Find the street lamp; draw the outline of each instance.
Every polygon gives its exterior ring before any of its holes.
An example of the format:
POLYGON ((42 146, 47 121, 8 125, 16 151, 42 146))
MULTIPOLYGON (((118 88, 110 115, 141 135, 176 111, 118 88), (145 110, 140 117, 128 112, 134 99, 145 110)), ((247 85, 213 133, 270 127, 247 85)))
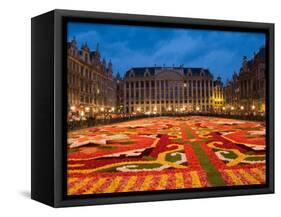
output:
POLYGON ((243 110, 244 110, 244 106, 241 106, 240 109, 243 110))
POLYGON ((234 109, 234 107, 232 105, 231 108, 232 112, 234 109))
POLYGON ((252 105, 251 109, 252 107, 252 110, 255 110, 255 105, 252 105))
POLYGON ((196 111, 199 111, 200 109, 198 105, 196 108, 196 111))
POLYGON ((99 109, 103 112, 104 111, 104 107, 102 107, 99 109))
POLYGON ((150 115, 151 113, 152 112, 148 111, 144 113, 147 115, 150 115))

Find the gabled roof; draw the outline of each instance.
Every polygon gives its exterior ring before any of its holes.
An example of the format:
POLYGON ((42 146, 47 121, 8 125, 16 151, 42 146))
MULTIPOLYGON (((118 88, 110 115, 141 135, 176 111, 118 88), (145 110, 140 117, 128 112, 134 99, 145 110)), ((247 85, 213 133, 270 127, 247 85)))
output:
POLYGON ((258 57, 265 59, 265 53, 266 55, 265 51, 265 47, 264 47, 260 48, 260 49, 256 55, 256 56, 260 56, 258 57))

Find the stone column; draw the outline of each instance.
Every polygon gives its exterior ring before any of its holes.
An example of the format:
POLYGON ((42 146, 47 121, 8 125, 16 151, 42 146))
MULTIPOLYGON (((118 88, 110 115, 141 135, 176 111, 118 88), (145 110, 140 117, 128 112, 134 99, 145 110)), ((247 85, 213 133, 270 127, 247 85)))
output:
POLYGON ((198 106, 199 102, 199 96, 198 91, 199 93, 198 86, 198 80, 196 80, 196 82, 195 89, 196 87, 195 91, 196 89, 195 94, 195 102, 196 108, 198 106))
POLYGON ((207 103, 207 93, 206 95, 207 87, 207 80, 204 80, 204 111, 206 111, 207 103))
POLYGON ((129 113, 133 112, 131 110, 131 81, 128 82, 129 86, 129 101, 128 99, 129 113))
POLYGON ((191 98, 191 103, 192 109, 194 107, 193 94, 193 87, 194 89, 193 85, 193 81, 191 78, 190 83, 190 88, 191 94, 190 92, 191 98))
POLYGON ((208 81, 208 99, 207 99, 209 110, 211 107, 211 102, 210 104, 211 96, 211 89, 210 85, 211 81, 209 79, 208 81))
POLYGON ((185 103, 184 98, 185 92, 185 88, 184 90, 185 86, 184 86, 185 82, 184 79, 182 84, 181 82, 181 92, 182 90, 181 95, 181 107, 184 107, 185 103))
POLYGON ((188 106, 187 109, 189 106, 189 82, 187 79, 186 84, 186 98, 185 98, 187 102, 186 106, 187 105, 188 106))
POLYGON ((162 85, 161 80, 158 80, 158 82, 159 86, 158 84, 159 90, 159 96, 158 94, 159 98, 159 104, 160 108, 159 109, 161 114, 162 112, 162 88, 161 90, 162 85))
POLYGON ((186 101, 185 93, 186 95, 186 90, 185 89, 187 86, 185 82, 185 80, 183 80, 183 84, 181 84, 182 86, 182 100, 181 98, 182 103, 182 107, 185 107, 186 106, 185 99, 186 101))
POLYGON ((212 107, 214 110, 214 84, 212 79, 211 84, 211 89, 212 103, 212 107))
POLYGON ((172 83, 172 105, 175 110, 175 86, 173 81, 172 83))
POLYGON ((127 93, 126 88, 127 81, 124 79, 123 89, 124 91, 123 108, 125 113, 127 113, 127 103, 126 105, 127 95, 126 97, 127 93))
POLYGON ((171 81, 168 81, 168 86, 169 84, 168 88, 169 86, 169 105, 172 109, 173 103, 173 97, 172 99, 173 93, 173 85, 171 81))
POLYGON ((155 80, 155 91, 154 89, 155 93, 155 104, 157 111, 158 112, 159 112, 158 105, 157 101, 158 101, 159 94, 159 90, 157 89, 159 89, 158 80, 155 80))
POLYGON ((176 81, 177 93, 178 97, 177 102, 178 100, 177 106, 179 110, 180 107, 180 94, 181 90, 179 85, 179 81, 176 81))
POLYGON ((147 106, 146 102, 147 104, 147 94, 146 85, 146 81, 144 78, 143 83, 144 81, 144 97, 143 95, 144 99, 144 112, 147 112, 146 108, 147 106))
POLYGON ((139 101, 138 107, 141 108, 141 104, 142 106, 141 101, 142 91, 141 86, 141 82, 139 79, 138 84, 138 91, 137 89, 139 96, 138 102, 139 101))
POLYGON ((136 99, 137 101, 136 96, 136 83, 137 82, 133 81, 133 110, 135 113, 136 107, 136 99))
POLYGON ((149 111, 152 112, 152 108, 151 110, 152 104, 151 106, 152 100, 151 90, 152 86, 152 82, 153 81, 149 80, 149 111))
POLYGON ((163 82, 164 88, 163 86, 164 94, 164 98, 163 96, 164 102, 164 106, 165 110, 167 110, 167 106, 166 102, 168 99, 168 97, 166 95, 166 90, 167 92, 166 87, 166 82, 168 81, 164 80, 163 82))
POLYGON ((173 106, 173 85, 172 81, 169 81, 169 102, 171 109, 173 106))
POLYGON ((201 106, 199 106, 201 112, 202 110, 202 82, 200 78, 199 83, 199 102, 197 103, 201 106))

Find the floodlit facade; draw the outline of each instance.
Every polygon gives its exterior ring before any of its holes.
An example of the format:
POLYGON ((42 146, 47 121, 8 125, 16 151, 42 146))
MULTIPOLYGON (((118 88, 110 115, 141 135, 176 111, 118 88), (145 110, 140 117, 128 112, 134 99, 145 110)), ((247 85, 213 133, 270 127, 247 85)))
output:
POLYGON ((85 42, 79 50, 77 47, 76 40, 74 39, 68 43, 67 49, 68 109, 69 112, 76 112, 83 116, 95 116, 102 113, 145 114, 179 113, 198 112, 206 113, 231 112, 254 112, 265 113, 266 82, 265 73, 265 49, 263 46, 250 61, 245 56, 239 73, 234 73, 231 80, 225 86, 219 76, 216 80, 208 69, 202 68, 194 68, 181 66, 177 67, 153 66, 155 67, 134 67, 130 69, 122 76, 118 73, 114 77, 113 72, 113 66, 110 60, 107 64, 105 59, 101 60, 101 56, 98 43, 95 50, 92 52, 85 42))
POLYGON ((175 112, 192 112, 196 111, 208 112, 213 111, 215 103, 220 98, 221 108, 223 105, 223 90, 221 81, 214 83, 213 76, 208 69, 200 68, 188 68, 181 66, 179 67, 146 67, 132 68, 126 72, 123 83, 124 93, 123 104, 125 113, 152 113, 175 112))
POLYGON ((263 113, 265 112, 266 83, 266 77, 265 53, 265 49, 263 46, 258 52, 254 54, 253 58, 249 60, 244 56, 242 66, 239 73, 234 73, 231 80, 227 82, 225 89, 225 95, 226 109, 237 110, 243 110, 243 112, 254 113, 254 112, 263 113))
POLYGON ((82 45, 81 49, 78 49, 76 43, 75 38, 72 41, 68 43, 67 52, 67 67, 68 75, 67 73, 68 83, 68 107, 69 111, 77 111, 81 113, 86 115, 91 116, 95 113, 108 110, 114 110, 116 103, 116 82, 113 76, 112 65, 110 60, 107 64, 105 59, 101 60, 101 55, 99 49, 99 44, 97 44, 95 51, 91 51, 86 43, 82 45))

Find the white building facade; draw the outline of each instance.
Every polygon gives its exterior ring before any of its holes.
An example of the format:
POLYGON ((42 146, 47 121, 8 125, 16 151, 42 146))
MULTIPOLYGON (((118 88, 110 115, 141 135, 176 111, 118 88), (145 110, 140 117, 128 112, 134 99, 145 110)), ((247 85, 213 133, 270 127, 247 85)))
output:
MULTIPOLYGON (((208 69, 200 68, 187 68, 180 66, 182 67, 144 67, 132 68, 126 72, 124 79, 123 91, 124 97, 123 104, 125 113, 155 113, 178 112, 210 112, 214 110, 216 105, 213 103, 217 100, 214 97, 215 83, 213 79, 213 76, 208 69)), ((219 94, 219 96, 223 98, 223 88, 219 94)))

